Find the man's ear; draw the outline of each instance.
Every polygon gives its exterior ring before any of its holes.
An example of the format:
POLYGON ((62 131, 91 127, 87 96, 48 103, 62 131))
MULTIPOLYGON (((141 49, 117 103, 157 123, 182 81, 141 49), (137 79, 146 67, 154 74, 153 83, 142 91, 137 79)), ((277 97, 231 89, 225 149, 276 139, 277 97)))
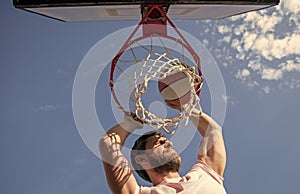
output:
POLYGON ((148 164, 148 161, 145 155, 143 154, 140 155, 137 155, 135 158, 136 163, 140 165, 146 164, 144 163, 147 162, 148 164))

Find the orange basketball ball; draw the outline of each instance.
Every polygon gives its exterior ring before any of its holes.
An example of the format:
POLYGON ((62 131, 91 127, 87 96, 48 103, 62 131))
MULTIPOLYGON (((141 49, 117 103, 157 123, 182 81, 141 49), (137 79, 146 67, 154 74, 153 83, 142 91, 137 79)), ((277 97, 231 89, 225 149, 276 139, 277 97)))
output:
POLYGON ((191 95, 191 91, 192 87, 189 79, 187 75, 183 72, 178 72, 168 76, 165 78, 158 81, 158 88, 160 92, 160 93, 165 100, 167 102, 174 105, 183 105, 189 102, 191 95))

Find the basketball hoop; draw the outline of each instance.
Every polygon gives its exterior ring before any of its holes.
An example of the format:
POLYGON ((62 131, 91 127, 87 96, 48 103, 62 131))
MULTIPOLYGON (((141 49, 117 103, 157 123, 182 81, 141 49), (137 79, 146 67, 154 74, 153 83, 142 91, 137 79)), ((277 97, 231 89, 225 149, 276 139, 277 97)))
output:
POLYGON ((199 96, 202 85, 202 74, 200 66, 200 58, 175 26, 166 15, 168 9, 168 5, 142 5, 142 12, 144 16, 141 21, 131 34, 112 61, 110 76, 110 85, 112 94, 116 103, 121 110, 125 112, 134 112, 138 118, 155 129, 162 128, 167 134, 174 134, 181 121, 184 121, 183 127, 187 126, 189 117, 194 108, 201 109, 199 96), (189 78, 192 88, 189 102, 184 105, 182 110, 178 115, 168 118, 163 118, 151 112, 145 108, 142 98, 147 91, 149 82, 166 78, 167 76, 177 72, 184 72, 189 78), (177 37, 167 35, 167 23, 171 26, 177 37), (138 32, 142 26, 142 35, 138 37, 138 32), (130 107, 130 102, 135 105, 130 107))

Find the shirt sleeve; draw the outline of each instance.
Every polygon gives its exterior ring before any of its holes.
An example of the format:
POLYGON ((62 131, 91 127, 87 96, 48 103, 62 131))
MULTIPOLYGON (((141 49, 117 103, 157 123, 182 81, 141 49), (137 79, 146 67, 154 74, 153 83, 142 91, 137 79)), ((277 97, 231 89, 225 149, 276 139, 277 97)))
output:
POLYGON ((140 194, 141 192, 141 186, 137 184, 136 186, 135 193, 133 194, 140 194))
POLYGON ((134 194, 150 194, 151 192, 151 188, 150 187, 146 187, 139 185, 138 186, 137 184, 136 189, 134 194))
POLYGON ((208 174, 220 184, 223 185, 224 178, 221 176, 216 172, 207 164, 204 162, 200 160, 197 160, 196 164, 195 164, 189 172, 188 174, 192 174, 202 171, 206 172, 208 174))

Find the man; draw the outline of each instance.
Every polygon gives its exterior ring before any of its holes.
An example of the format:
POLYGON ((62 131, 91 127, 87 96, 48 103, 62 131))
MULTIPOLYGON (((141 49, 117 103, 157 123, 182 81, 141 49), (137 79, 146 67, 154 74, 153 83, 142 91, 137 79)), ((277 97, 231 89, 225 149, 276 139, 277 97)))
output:
MULTIPOLYGON (((120 151, 126 139, 130 133, 139 128, 142 128, 142 124, 138 121, 134 120, 130 115, 125 115, 124 122, 111 128, 101 139, 99 143, 99 148, 101 153, 108 184, 112 193, 129 194, 167 194, 171 193, 194 194, 226 194, 223 184, 223 175, 226 163, 226 153, 221 128, 212 118, 198 110, 194 110, 190 119, 197 128, 199 132, 203 137, 199 147, 198 158, 197 162, 185 176, 180 176, 178 172, 181 163, 181 159, 177 152, 174 150, 171 142, 160 134, 156 132, 145 134, 136 141, 131 154, 132 163, 138 174, 144 179, 152 183, 153 187, 146 187, 138 185, 131 169, 128 161, 120 151)), ((172 108, 177 109, 182 108, 167 104, 172 108)))

